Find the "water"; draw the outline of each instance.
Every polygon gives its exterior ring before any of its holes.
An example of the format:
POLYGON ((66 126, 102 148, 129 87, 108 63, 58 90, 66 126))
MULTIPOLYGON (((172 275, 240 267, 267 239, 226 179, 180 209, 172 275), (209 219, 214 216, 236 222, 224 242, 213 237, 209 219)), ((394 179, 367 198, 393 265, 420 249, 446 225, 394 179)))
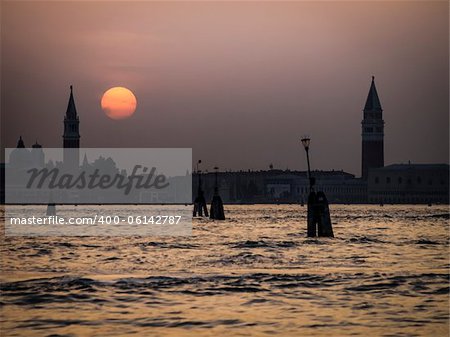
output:
MULTIPOLYGON (((449 257, 448 206, 330 206, 336 238, 309 239, 305 237, 306 227, 305 208, 300 206, 252 205, 248 206, 226 206, 228 221, 193 220, 192 236, 163 238, 147 237, 3 237, 1 249, 2 259, 2 285, 2 336, 227 336, 447 336, 449 332, 449 257)), ((117 206, 103 206, 102 213, 125 213, 128 208, 117 206)))

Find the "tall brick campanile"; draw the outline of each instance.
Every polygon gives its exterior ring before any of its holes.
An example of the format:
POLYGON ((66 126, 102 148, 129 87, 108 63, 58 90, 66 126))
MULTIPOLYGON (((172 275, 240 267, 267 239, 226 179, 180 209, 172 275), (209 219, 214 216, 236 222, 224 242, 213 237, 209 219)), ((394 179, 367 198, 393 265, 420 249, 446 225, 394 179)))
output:
POLYGON ((382 109, 374 81, 374 76, 372 76, 372 80, 365 106, 363 111, 362 130, 362 178, 367 180, 369 169, 372 168, 384 167, 384 122, 382 116, 382 109))
POLYGON ((65 166, 72 168, 79 166, 79 153, 78 149, 80 146, 79 121, 76 109, 75 104, 73 93, 73 88, 74 87, 70 86, 70 95, 68 105, 64 119, 64 130, 63 139, 64 157, 63 161, 65 166))

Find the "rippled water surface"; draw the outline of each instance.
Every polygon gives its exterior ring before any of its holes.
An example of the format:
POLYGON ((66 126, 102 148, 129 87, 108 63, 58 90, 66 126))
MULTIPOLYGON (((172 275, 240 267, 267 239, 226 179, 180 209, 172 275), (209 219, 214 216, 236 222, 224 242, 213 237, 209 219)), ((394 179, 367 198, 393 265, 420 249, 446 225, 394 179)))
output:
MULTIPOLYGON (((249 206, 226 206, 228 220, 221 222, 199 219, 193 221, 192 236, 167 238, 149 237, 1 237, 2 272, 1 276, 2 336, 266 336, 270 335, 283 336, 449 336, 449 307, 448 206, 331 206, 332 218, 336 238, 306 239, 305 208, 298 206, 254 205, 249 206)), ((123 206, 104 206, 97 210, 105 214, 127 215, 130 210, 123 206)), ((93 208, 79 207, 76 213, 92 212, 93 208)))

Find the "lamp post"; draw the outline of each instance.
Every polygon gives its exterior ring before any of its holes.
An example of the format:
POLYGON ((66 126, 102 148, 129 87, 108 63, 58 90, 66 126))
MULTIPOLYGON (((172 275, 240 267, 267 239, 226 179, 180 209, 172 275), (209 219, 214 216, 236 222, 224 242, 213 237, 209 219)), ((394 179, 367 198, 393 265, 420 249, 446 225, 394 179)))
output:
POLYGON ((309 155, 310 138, 305 136, 300 140, 305 149, 307 158, 308 172, 310 191, 308 198, 307 221, 307 237, 313 237, 320 236, 327 237, 334 237, 330 216, 328 201, 323 191, 316 192, 314 190, 315 179, 311 175, 309 155))
POLYGON ((202 161, 200 160, 198 160, 196 167, 196 171, 198 175, 198 189, 200 192, 201 188, 201 171, 199 169, 199 165, 200 165, 202 161))
POLYGON ((210 214, 210 218, 216 220, 225 220, 225 217, 223 203, 221 198, 219 194, 218 175, 218 168, 219 170, 218 166, 214 167, 215 173, 215 181, 214 194, 211 203, 210 214))
POLYGON ((306 153, 308 170, 308 178, 309 182, 310 192, 312 191, 313 185, 311 177, 310 164, 309 156, 309 152, 310 138, 305 136, 301 140, 301 142, 305 149, 306 153))
POLYGON ((202 188, 201 172, 199 169, 199 165, 200 165, 202 161, 198 160, 196 167, 197 172, 198 176, 198 189, 197 196, 194 201, 194 206, 193 217, 197 216, 197 213, 201 218, 205 213, 205 216, 208 216, 208 213, 205 200, 204 195, 202 188))

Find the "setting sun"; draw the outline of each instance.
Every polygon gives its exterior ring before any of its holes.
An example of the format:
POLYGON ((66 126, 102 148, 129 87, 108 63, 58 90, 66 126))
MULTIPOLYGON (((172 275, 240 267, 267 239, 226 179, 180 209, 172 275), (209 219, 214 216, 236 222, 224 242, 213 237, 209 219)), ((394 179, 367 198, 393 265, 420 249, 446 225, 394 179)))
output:
POLYGON ((101 106, 106 115, 111 118, 116 120, 125 119, 131 116, 135 112, 137 104, 136 98, 132 91, 124 87, 114 87, 107 90, 103 95, 101 101, 101 106))

